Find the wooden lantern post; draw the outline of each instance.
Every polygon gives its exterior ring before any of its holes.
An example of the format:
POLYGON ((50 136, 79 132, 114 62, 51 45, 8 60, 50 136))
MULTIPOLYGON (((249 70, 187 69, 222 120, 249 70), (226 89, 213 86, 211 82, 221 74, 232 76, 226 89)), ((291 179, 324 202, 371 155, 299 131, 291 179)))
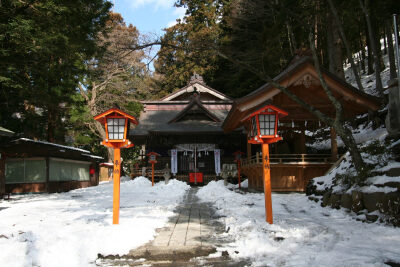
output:
POLYGON ((254 112, 241 121, 250 121, 250 129, 248 132, 248 142, 252 144, 262 144, 262 156, 263 176, 265 199, 266 220, 269 224, 273 224, 272 200, 271 193, 270 157, 269 159, 269 144, 282 140, 282 137, 278 136, 277 128, 278 126, 278 121, 280 118, 288 115, 288 113, 272 105, 267 105, 262 108, 254 112))
POLYGON ((154 186, 154 164, 157 163, 156 158, 158 156, 160 156, 160 154, 153 152, 151 152, 146 155, 149 157, 149 161, 148 162, 152 164, 152 186, 154 186))
POLYGON ((238 150, 234 153, 235 159, 234 161, 237 163, 238 177, 238 186, 240 190, 241 187, 241 173, 240 175, 241 171, 241 158, 244 153, 238 150))
POLYGON ((104 146, 110 147, 114 149, 114 159, 113 182, 113 224, 119 224, 120 195, 120 177, 121 165, 120 148, 129 148, 134 146, 127 137, 128 132, 130 123, 137 125, 138 123, 136 118, 116 108, 107 110, 107 111, 96 116, 93 118, 105 126, 106 135, 106 139, 101 142, 104 146))

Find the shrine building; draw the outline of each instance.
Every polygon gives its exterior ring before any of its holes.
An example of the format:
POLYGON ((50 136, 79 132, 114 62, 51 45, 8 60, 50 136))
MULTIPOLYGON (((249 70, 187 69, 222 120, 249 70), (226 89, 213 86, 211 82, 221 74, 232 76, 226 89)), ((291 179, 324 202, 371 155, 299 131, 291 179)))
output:
POLYGON ((214 179, 223 172, 223 167, 230 168, 234 171, 233 153, 237 150, 246 148, 246 133, 240 128, 225 134, 221 126, 232 106, 233 100, 229 97, 206 85, 200 75, 194 74, 187 85, 179 90, 156 101, 142 101, 144 109, 139 118, 139 124, 130 131, 130 136, 136 146, 140 146, 142 155, 152 152, 160 154, 155 167, 157 176, 161 177, 165 168, 170 168, 172 173, 177 179, 189 182, 190 174, 200 175, 199 180, 205 183, 214 179))

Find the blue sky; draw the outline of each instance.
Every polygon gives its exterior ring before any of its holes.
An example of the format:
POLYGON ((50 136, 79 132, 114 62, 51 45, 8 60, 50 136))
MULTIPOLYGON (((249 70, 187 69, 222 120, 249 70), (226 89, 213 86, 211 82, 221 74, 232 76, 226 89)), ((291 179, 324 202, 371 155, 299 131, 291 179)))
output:
POLYGON ((153 34, 162 35, 163 33, 162 29, 174 25, 177 18, 182 18, 185 12, 185 8, 178 8, 174 7, 175 0, 109 0, 114 3, 114 11, 121 14, 128 25, 130 23, 137 27, 142 34, 150 33, 153 34))

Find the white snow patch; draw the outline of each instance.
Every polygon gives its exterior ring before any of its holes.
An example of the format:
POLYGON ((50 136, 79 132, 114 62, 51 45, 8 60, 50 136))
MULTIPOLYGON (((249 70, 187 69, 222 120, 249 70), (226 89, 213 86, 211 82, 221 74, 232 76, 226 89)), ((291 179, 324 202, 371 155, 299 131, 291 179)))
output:
POLYGON ((370 186, 364 186, 360 188, 360 191, 364 193, 375 193, 379 192, 386 193, 396 192, 397 190, 397 188, 390 187, 384 186, 386 187, 377 187, 373 185, 368 185, 370 186))
POLYGON ((122 255, 139 246, 153 239, 156 234, 155 229, 163 226, 167 221, 168 217, 173 215, 173 210, 182 199, 189 186, 176 180, 171 180, 166 186, 164 182, 157 183, 153 188, 146 177, 137 177, 133 181, 121 182, 120 217, 119 225, 112 225, 112 209, 113 183, 103 183, 99 186, 75 190, 65 193, 55 194, 25 195, 13 197, 13 201, 0 201, 0 266, 69 266, 93 266, 99 252, 105 255, 114 254, 122 255))
POLYGON ((368 184, 372 184, 379 185, 384 184, 390 182, 396 182, 400 183, 400 177, 392 177, 384 175, 380 176, 377 176, 368 178, 367 181, 368 184))
POLYGON ((232 258, 250 258, 253 266, 384 266, 384 262, 389 261, 400 262, 400 234, 398 229, 376 223, 368 224, 356 221, 347 213, 342 210, 326 209, 321 207, 316 203, 308 200, 304 194, 272 194, 272 198, 274 217, 274 225, 268 225, 265 220, 264 194, 258 193, 239 194, 224 187, 223 181, 212 182, 200 189, 197 196, 203 201, 211 202, 218 213, 225 216, 221 220, 226 226, 227 233, 225 235, 230 242, 217 249, 221 251, 227 250, 232 258))

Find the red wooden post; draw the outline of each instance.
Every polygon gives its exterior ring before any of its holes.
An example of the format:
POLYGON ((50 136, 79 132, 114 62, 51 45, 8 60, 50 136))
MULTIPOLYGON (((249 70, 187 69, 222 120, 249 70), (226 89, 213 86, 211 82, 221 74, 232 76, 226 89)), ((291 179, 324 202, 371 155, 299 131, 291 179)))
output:
MULTIPOLYGON (((265 198, 266 221, 271 224, 273 223, 271 187, 269 144, 282 140, 277 131, 279 118, 288 115, 288 113, 272 105, 267 105, 250 114, 242 120, 242 122, 249 121, 248 127, 248 143, 253 144, 262 144, 262 159, 263 179, 265 198), (260 126, 260 120, 262 123, 260 126)), ((257 156, 257 163, 258 161, 258 153, 257 156)))
POLYGON ((152 186, 154 186, 154 161, 152 164, 152 186))
POLYGON ((146 155, 149 157, 149 161, 148 162, 152 164, 152 186, 154 186, 154 164, 157 163, 156 158, 158 156, 160 156, 160 154, 153 152, 151 152, 146 155))
POLYGON ((129 123, 138 124, 136 118, 116 108, 114 108, 109 110, 94 117, 94 119, 98 121, 105 126, 106 135, 106 139, 102 141, 103 145, 114 149, 114 158, 113 181, 113 224, 119 224, 120 196, 120 177, 121 165, 120 148, 127 148, 135 146, 129 141, 127 134, 129 127, 129 123))
POLYGON ((241 187, 241 179, 240 170, 241 166, 240 161, 237 162, 238 168, 238 180, 239 190, 241 187))
POLYGON ((120 152, 120 148, 115 148, 114 151, 114 160, 113 181, 113 224, 119 224, 119 220, 120 200, 120 152))
POLYGON ((266 220, 269 224, 273 224, 272 202, 271 191, 271 183, 270 168, 269 151, 269 147, 268 143, 263 142, 262 145, 262 151, 263 157, 262 155, 263 173, 265 199, 266 220))

